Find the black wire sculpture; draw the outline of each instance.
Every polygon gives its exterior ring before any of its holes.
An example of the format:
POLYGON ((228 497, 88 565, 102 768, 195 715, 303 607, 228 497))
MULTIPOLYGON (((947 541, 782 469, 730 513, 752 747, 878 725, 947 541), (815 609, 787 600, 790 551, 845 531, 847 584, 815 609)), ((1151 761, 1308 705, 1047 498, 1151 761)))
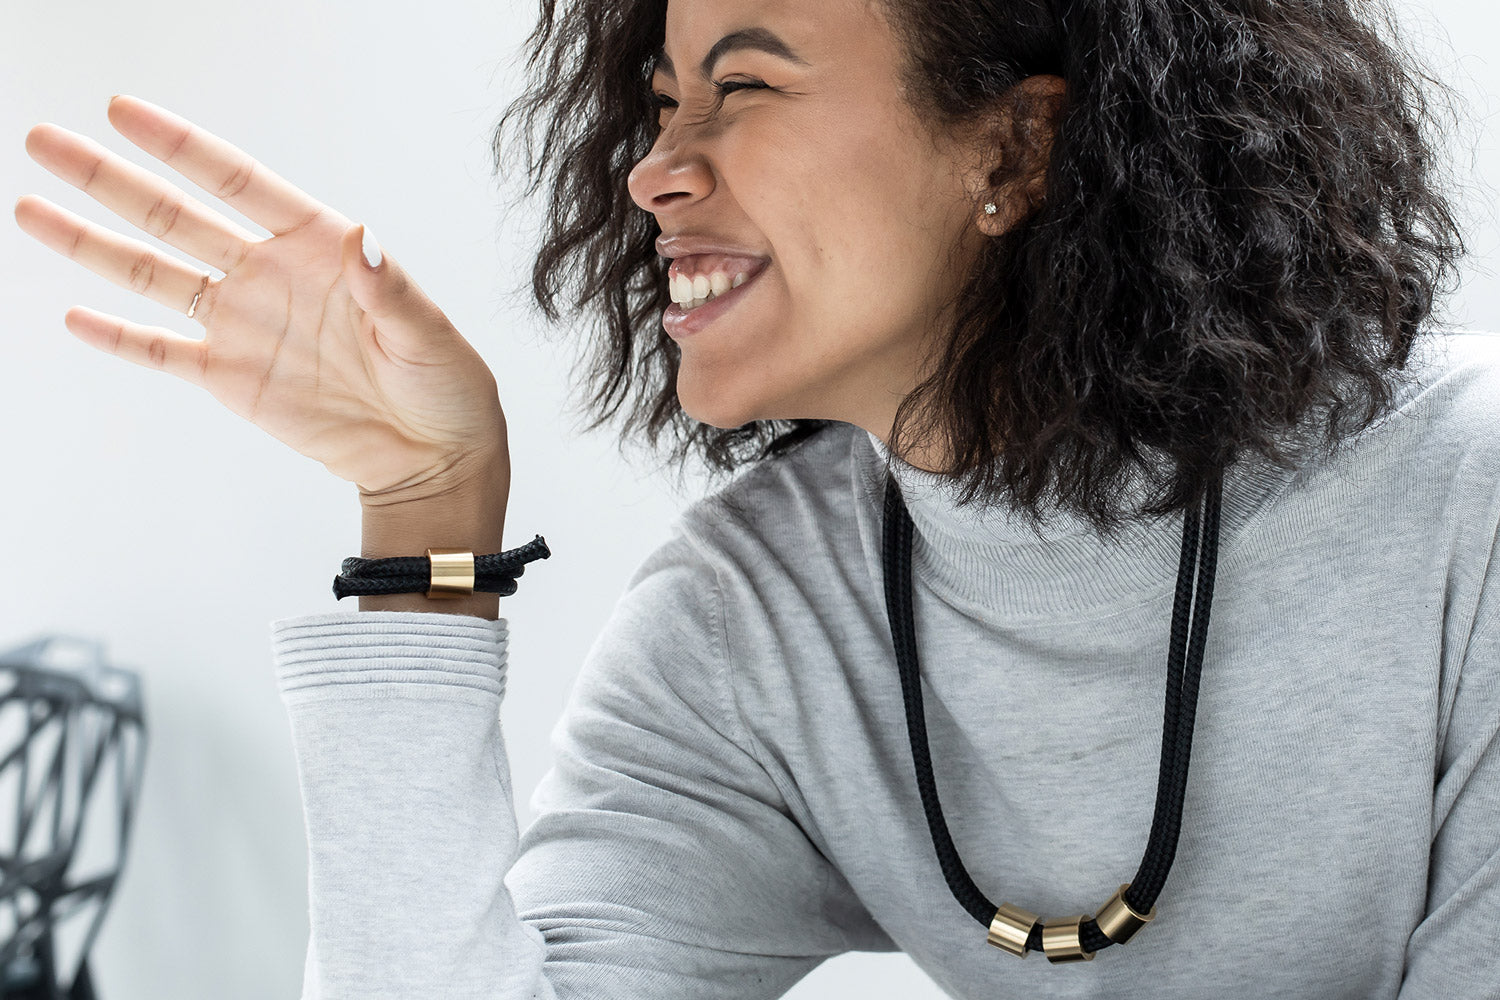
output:
POLYGON ((13 817, 0 816, 0 1000, 97 1000, 87 960, 122 869, 145 762, 145 725, 138 674, 106 665, 101 645, 65 636, 49 636, 0 653, 0 802, 15 802, 13 817), (108 773, 115 795, 95 794, 97 782, 108 773))

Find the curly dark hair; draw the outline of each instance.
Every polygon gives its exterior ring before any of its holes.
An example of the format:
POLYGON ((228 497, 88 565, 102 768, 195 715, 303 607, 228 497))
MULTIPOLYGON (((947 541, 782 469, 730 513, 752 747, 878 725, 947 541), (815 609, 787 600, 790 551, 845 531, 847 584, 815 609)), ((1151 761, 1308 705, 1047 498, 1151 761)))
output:
MULTIPOLYGON (((1371 425, 1389 410, 1413 345, 1466 250, 1439 179, 1432 102, 1421 81, 1456 96, 1398 45, 1393 14, 1371 0, 879 0, 873 0, 907 54, 900 82, 920 117, 956 136, 1005 107, 1015 128, 1000 137, 993 182, 1004 185, 1039 114, 1014 85, 1033 74, 1057 74, 1067 83, 1046 163, 1045 194, 1005 234, 990 239, 953 305, 939 365, 899 406, 890 444, 896 455, 912 439, 947 441, 960 504, 1002 502, 1039 521, 1043 505, 1058 505, 1111 532, 1128 516, 1163 516, 1199 503, 1212 478, 1251 452, 1288 469, 1371 425), (1121 504, 1138 472, 1149 486, 1143 503, 1128 511, 1121 504)), ((504 170, 507 122, 524 119, 530 196, 550 177, 549 227, 533 268, 532 293, 551 323, 564 280, 577 280, 571 303, 599 325, 586 378, 593 430, 626 408, 621 444, 641 430, 652 448, 669 432, 671 464, 698 455, 712 475, 774 457, 833 421, 772 419, 725 430, 693 420, 677 404, 677 349, 658 322, 670 296, 654 218, 632 202, 626 178, 660 133, 648 82, 665 33, 666 0, 576 0, 558 16, 557 0, 543 0, 539 23, 527 40, 531 87, 504 112, 492 138, 496 171, 504 170), (545 124, 539 158, 532 133, 545 124)))

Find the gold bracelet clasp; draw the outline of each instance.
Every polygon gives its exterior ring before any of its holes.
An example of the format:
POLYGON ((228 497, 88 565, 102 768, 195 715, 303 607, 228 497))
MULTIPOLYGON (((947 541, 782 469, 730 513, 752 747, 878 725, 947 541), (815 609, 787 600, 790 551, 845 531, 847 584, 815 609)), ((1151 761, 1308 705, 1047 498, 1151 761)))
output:
POLYGON ((430 587, 426 593, 427 598, 460 598, 474 594, 475 574, 475 562, 472 550, 457 548, 427 548, 426 553, 430 563, 430 587))

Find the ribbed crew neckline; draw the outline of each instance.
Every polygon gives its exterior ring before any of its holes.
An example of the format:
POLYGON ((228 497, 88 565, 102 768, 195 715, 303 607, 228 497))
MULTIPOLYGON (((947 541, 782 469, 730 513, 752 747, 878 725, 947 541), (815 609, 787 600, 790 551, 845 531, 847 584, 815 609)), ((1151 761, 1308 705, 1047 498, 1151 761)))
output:
MULTIPOLYGON (((874 523, 880 528, 887 458, 914 524, 913 565, 914 578, 954 605, 979 616, 1015 622, 1063 624, 1071 618, 1090 619, 1170 597, 1175 586, 1180 552, 1183 515, 1131 521, 1110 539, 1078 515, 1049 507, 1046 523, 1036 530, 1011 508, 958 507, 956 481, 891 456, 886 444, 872 432, 856 430, 853 436, 854 462, 865 496, 875 500, 874 523)), ((1245 461, 1226 473, 1220 516, 1219 571, 1231 570, 1234 545, 1249 521, 1289 483, 1295 474, 1266 462, 1245 461)))

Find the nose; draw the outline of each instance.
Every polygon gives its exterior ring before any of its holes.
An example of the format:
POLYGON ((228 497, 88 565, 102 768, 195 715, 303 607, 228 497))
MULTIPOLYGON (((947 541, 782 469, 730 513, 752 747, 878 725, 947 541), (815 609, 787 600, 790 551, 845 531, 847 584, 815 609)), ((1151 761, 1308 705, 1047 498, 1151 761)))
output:
POLYGON ((627 186, 632 198, 641 209, 657 215, 705 198, 712 191, 714 183, 711 169, 701 156, 684 150, 680 144, 662 142, 666 135, 665 131, 650 152, 633 167, 627 179, 627 186))

